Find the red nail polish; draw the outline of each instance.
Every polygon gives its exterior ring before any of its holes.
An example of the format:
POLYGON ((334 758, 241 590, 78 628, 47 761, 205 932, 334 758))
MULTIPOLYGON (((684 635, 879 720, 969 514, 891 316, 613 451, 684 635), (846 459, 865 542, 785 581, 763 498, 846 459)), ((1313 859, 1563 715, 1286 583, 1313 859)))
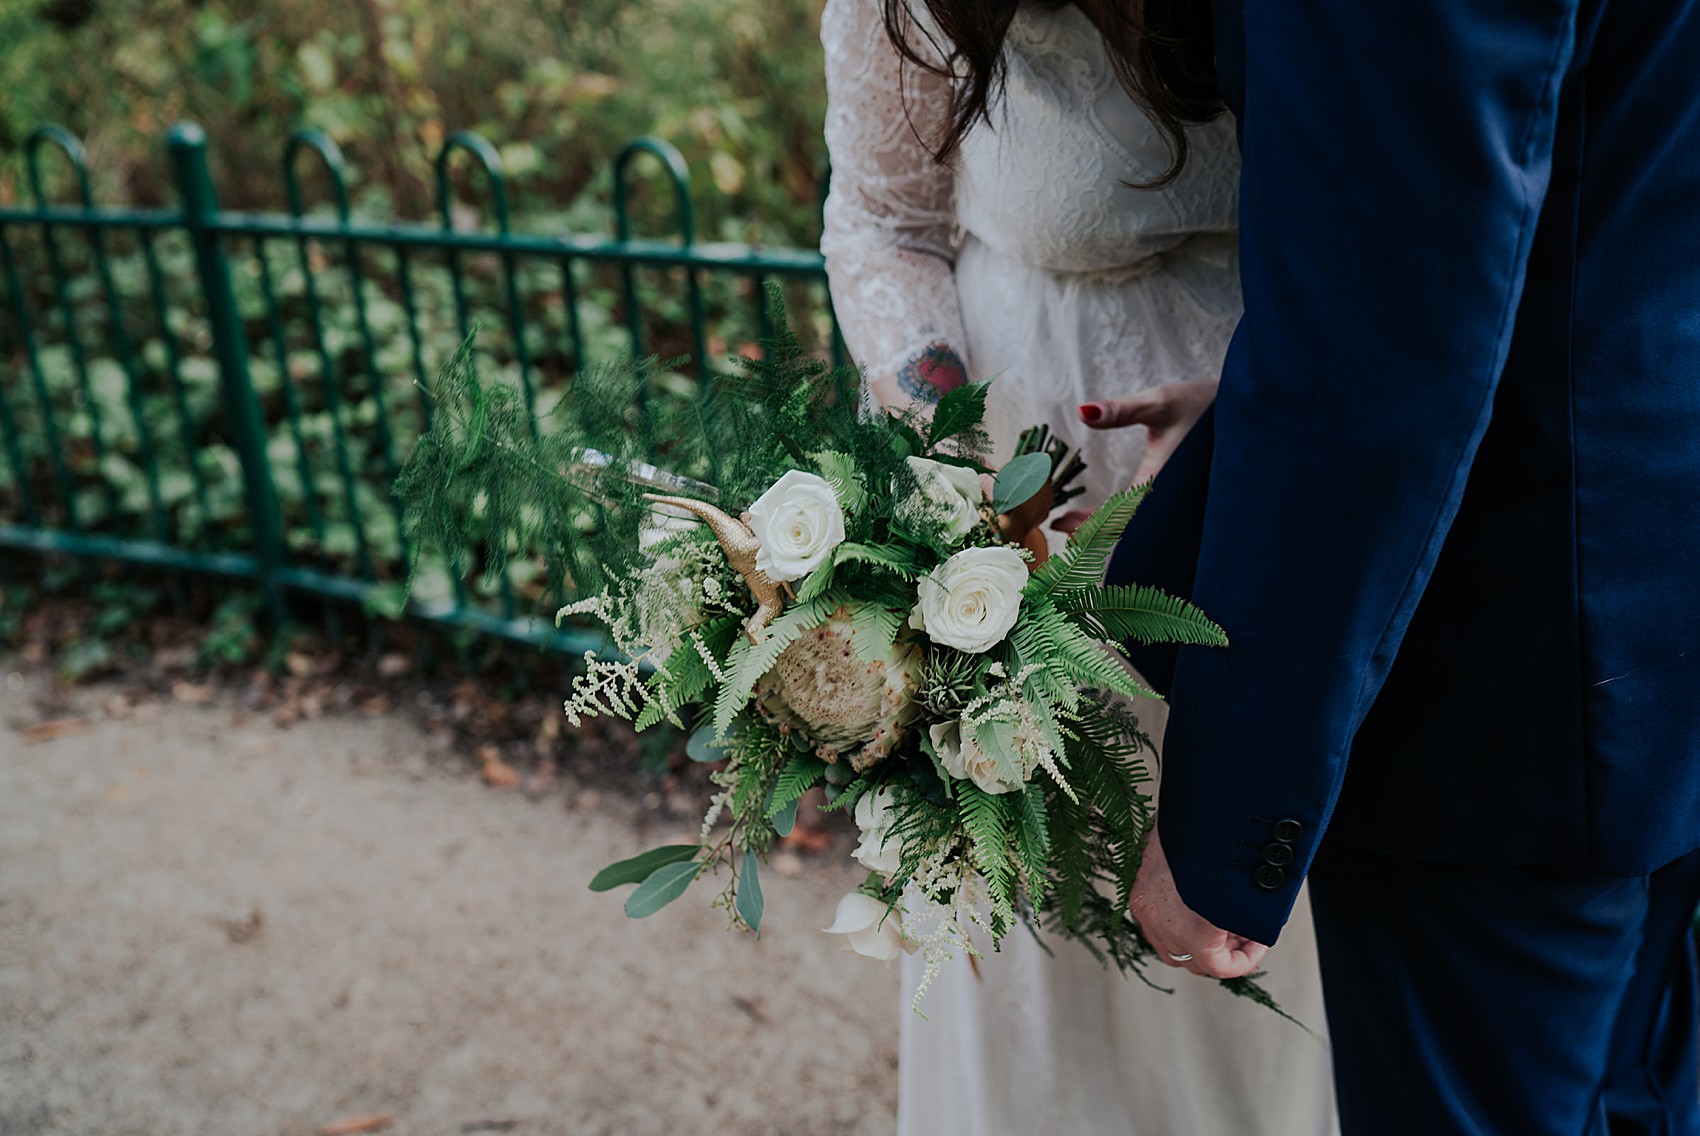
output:
POLYGON ((1103 409, 1099 404, 1089 403, 1079 406, 1079 413, 1084 422, 1088 424, 1096 424, 1103 416, 1103 409))

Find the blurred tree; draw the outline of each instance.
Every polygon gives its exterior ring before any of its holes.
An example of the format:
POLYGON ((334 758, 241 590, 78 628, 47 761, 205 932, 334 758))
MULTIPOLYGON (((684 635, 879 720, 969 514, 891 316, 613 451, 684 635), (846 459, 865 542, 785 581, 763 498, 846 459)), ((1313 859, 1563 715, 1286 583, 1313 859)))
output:
POLYGON ((88 142, 100 198, 154 205, 171 199, 158 140, 172 120, 192 117, 208 129, 225 201, 240 208, 274 208, 281 202, 278 163, 283 137, 300 126, 317 126, 341 143, 357 172, 356 189, 363 209, 424 217, 431 199, 430 161, 453 129, 477 128, 501 147, 520 207, 557 214, 585 196, 605 193, 607 161, 626 138, 651 131, 684 149, 702 183, 694 187, 706 237, 809 243, 816 239, 816 177, 824 161, 819 131, 824 99, 817 29, 819 0, 354 0, 6 0, 0 4, 0 166, 0 202, 24 198, 22 147, 29 131, 42 121, 62 121, 88 142))

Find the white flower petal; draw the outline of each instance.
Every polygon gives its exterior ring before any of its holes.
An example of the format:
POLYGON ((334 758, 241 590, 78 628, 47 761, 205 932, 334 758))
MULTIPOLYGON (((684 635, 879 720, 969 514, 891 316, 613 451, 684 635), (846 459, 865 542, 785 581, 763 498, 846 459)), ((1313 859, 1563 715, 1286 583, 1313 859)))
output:
POLYGON ((849 935, 876 926, 886 913, 887 907, 872 897, 858 891, 846 894, 838 903, 833 925, 823 930, 828 933, 849 935))
MULTIPOLYGON (((895 959, 904 947, 901 936, 894 928, 873 927, 865 930, 848 934, 848 942, 851 948, 862 956, 885 962, 895 959)), ((896 923, 895 914, 887 923, 896 923)))
POLYGON ((845 538, 844 512, 829 482, 803 470, 789 470, 749 508, 750 526, 759 543, 756 565, 775 582, 797 580, 818 568, 845 538))

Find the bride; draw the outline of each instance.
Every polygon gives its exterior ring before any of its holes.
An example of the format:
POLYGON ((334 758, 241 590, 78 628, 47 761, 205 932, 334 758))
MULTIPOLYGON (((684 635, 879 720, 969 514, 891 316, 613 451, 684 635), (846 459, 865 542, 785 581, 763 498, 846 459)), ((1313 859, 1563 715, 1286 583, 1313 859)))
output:
MULTIPOLYGON (((826 0, 823 24, 829 98, 827 140, 834 171, 823 242, 834 300, 846 339, 880 404, 930 403, 955 384, 993 379, 988 419, 1001 458, 1009 455, 1018 429, 1043 421, 1088 460, 1086 507, 1149 475, 1209 395, 1240 312, 1235 237, 1237 155, 1230 120, 1194 127, 1152 121, 1127 92, 1139 75, 1111 45, 1126 42, 1112 0, 1061 3, 961 0, 826 0), (1100 432, 1091 427, 1142 421, 1152 438, 1100 432)), ((926 994, 927 1021, 907 1009, 922 973, 915 959, 905 962, 899 1136, 1320 1136, 1335 1130, 1326 1045, 1301 1029, 1180 971, 1169 995, 1100 965, 1084 949, 1066 943, 1052 955, 1019 932, 977 965, 959 958, 926 994)), ((1293 1016, 1320 1032, 1324 1016, 1308 912, 1301 910, 1268 961, 1265 984, 1293 1016)), ((1140 707, 1147 729, 1160 735, 1163 706, 1140 707)))

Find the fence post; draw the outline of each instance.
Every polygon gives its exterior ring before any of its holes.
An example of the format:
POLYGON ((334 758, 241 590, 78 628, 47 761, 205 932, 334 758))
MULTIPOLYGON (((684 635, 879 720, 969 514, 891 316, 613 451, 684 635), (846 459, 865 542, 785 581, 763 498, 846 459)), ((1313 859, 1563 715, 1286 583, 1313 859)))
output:
POLYGON ((245 497, 259 579, 277 623, 281 626, 285 613, 277 572, 284 564, 281 514, 267 454, 264 419, 250 379, 246 340, 232 287, 223 243, 215 227, 220 210, 208 169, 206 133, 194 122, 181 122, 171 128, 167 137, 173 175, 182 205, 184 224, 192 243, 216 359, 220 372, 224 414, 242 470, 245 497))

